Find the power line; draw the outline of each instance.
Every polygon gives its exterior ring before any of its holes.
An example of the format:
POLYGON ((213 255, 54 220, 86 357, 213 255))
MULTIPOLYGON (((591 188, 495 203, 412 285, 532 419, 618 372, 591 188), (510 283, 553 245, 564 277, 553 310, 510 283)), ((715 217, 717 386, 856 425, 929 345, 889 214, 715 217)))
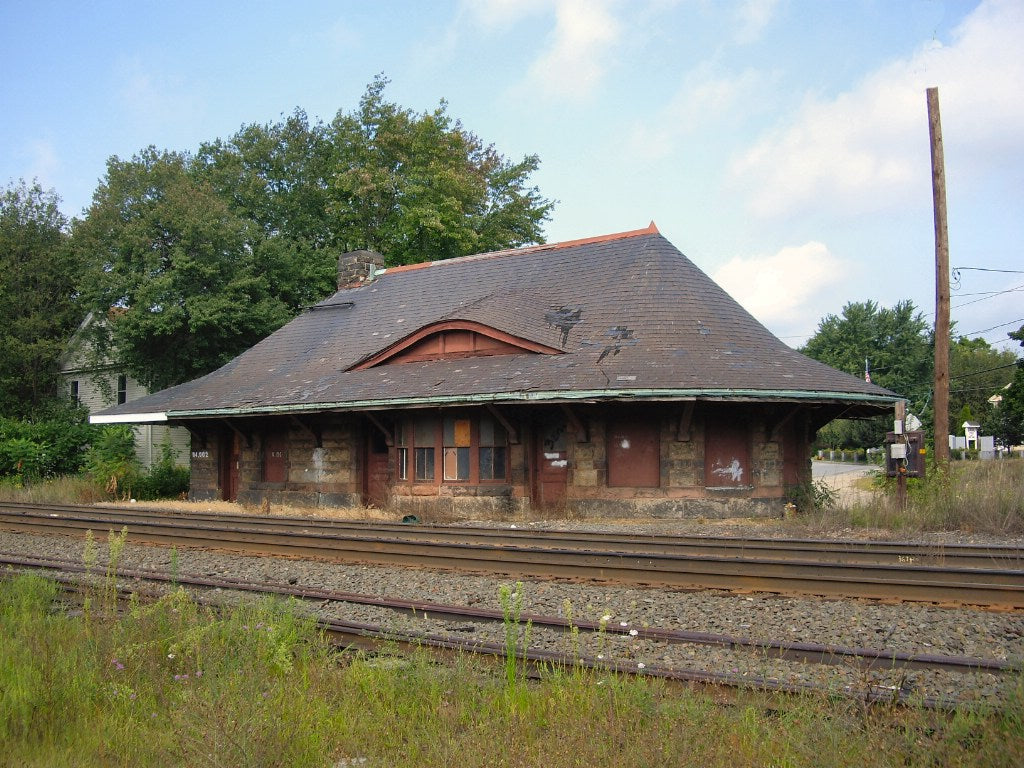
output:
POLYGON ((1017 361, 1010 363, 982 370, 956 375, 958 376, 950 377, 951 380, 964 378, 981 374, 1013 367, 1017 366, 1017 361))
POLYGON ((956 309, 986 300, 1002 294, 1024 290, 1024 284, 1013 288, 995 292, 988 296, 961 304, 957 305, 952 308, 956 309))
POLYGON ((1008 322, 977 331, 969 332, 962 334, 964 336, 969 336, 983 333, 1003 327, 1010 325, 1014 325, 1017 323, 1024 322, 1024 317, 1016 320, 1008 322))
POLYGON ((1024 274, 1024 271, 1020 270, 1009 270, 988 268, 968 267, 953 267, 952 271, 954 279, 958 279, 956 274, 961 271, 973 271, 992 272, 1005 273, 1024 274))

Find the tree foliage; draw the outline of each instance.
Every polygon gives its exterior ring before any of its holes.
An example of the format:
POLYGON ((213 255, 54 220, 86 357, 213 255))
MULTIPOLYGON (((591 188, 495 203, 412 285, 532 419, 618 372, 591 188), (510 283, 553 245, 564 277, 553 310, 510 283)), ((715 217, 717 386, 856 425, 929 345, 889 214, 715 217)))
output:
POLYGON ((37 182, 29 185, 22 181, 6 188, 0 196, 0 414, 19 417, 28 415, 57 393, 58 360, 68 336, 81 317, 76 293, 77 267, 67 243, 67 221, 58 209, 59 199, 53 191, 44 191, 37 182))
POLYGON ((85 219, 73 228, 74 249, 90 262, 82 288, 89 308, 110 321, 96 325, 95 351, 118 361, 143 384, 160 389, 214 370, 280 326, 303 307, 334 292, 338 256, 345 251, 367 248, 383 252, 389 265, 440 259, 543 241, 542 226, 554 205, 527 182, 540 163, 534 155, 512 163, 448 116, 445 102, 432 112, 419 114, 384 100, 385 79, 380 76, 369 86, 356 111, 339 113, 331 124, 310 121, 300 109, 275 124, 243 126, 232 138, 204 143, 195 155, 148 148, 127 161, 112 157, 85 219))
POLYGON ((379 76, 367 89, 356 112, 338 114, 330 127, 334 151, 330 211, 334 214, 345 250, 368 248, 386 255, 388 266, 454 257, 471 253, 543 242, 542 227, 554 205, 527 181, 540 165, 537 155, 528 155, 518 162, 509 161, 447 114, 447 104, 443 101, 433 112, 418 114, 386 101, 382 95, 388 81, 379 76))
MULTIPOLYGON (((1002 400, 997 407, 989 410, 982 422, 983 431, 993 435, 1002 446, 1021 445, 1024 441, 1024 359, 1018 357, 1009 388, 1001 390, 1002 400)), ((1020 342, 1024 348, 1024 325, 1016 331, 1009 333, 1009 337, 1020 342)))
MULTIPOLYGON (((867 360, 872 382, 907 397, 911 402, 911 410, 921 415, 926 414, 930 395, 934 355, 931 331, 923 316, 909 300, 898 302, 892 309, 881 307, 871 300, 863 302, 851 302, 845 305, 840 315, 829 314, 820 321, 817 331, 800 351, 811 357, 850 374, 862 376, 867 360)), ((819 432, 819 442, 836 446, 865 447, 882 444, 886 430, 891 429, 891 420, 884 417, 855 422, 843 420, 832 423, 819 432)))
POLYGON ((236 216, 208 184, 191 176, 189 155, 161 152, 151 147, 129 160, 109 159, 106 176, 94 196, 87 218, 74 227, 74 246, 90 264, 81 290, 94 311, 106 313, 110 321, 93 325, 97 354, 118 360, 135 378, 153 389, 169 386, 215 369, 283 324, 289 309, 273 293, 258 254, 248 247, 250 222, 236 216))
POLYGON ((979 421, 992 409, 987 399, 998 393, 1012 380, 1014 373, 1013 366, 1016 356, 1012 351, 1000 351, 992 347, 982 338, 970 339, 958 336, 950 345, 950 388, 949 411, 950 416, 949 433, 963 435, 962 425, 969 413, 971 420, 979 421))
POLYGON ((234 215, 250 223, 247 244, 263 267, 277 297, 292 311, 321 299, 334 290, 337 256, 340 251, 337 228, 328 211, 328 186, 332 171, 331 157, 334 152, 327 130, 322 123, 311 123, 304 112, 297 110, 277 124, 244 126, 228 140, 219 139, 202 145, 196 157, 194 171, 228 206, 234 215))

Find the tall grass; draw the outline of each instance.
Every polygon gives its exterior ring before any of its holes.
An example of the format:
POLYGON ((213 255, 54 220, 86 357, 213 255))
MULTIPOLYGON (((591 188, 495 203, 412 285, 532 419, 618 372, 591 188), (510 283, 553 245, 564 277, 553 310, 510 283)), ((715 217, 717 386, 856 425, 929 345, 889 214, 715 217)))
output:
POLYGON ((1024 687, 1019 685, 1000 711, 938 714, 922 710, 867 710, 853 702, 814 696, 788 697, 751 692, 739 694, 731 705, 719 705, 716 694, 670 688, 655 681, 585 671, 551 672, 542 681, 516 685, 515 705, 510 707, 506 677, 465 656, 444 667, 417 653, 398 664, 380 664, 373 656, 333 652, 308 619, 283 602, 244 603, 217 615, 193 603, 181 590, 147 607, 134 603, 128 612, 68 612, 53 584, 37 576, 17 576, 0 583, 0 766, 461 766, 748 766, 1015 766, 1024 752, 1024 687))
POLYGON ((90 504, 110 499, 101 484, 82 474, 81 476, 63 476, 24 483, 8 478, 0 480, 0 499, 29 503, 50 504, 90 504))
POLYGON ((881 477, 876 484, 876 493, 871 501, 824 509, 808 518, 811 522, 826 526, 847 525, 903 531, 947 531, 954 530, 1004 535, 1024 535, 1024 461, 1016 460, 953 462, 946 471, 930 466, 926 478, 909 478, 906 509, 901 506, 896 493, 895 480, 881 477))

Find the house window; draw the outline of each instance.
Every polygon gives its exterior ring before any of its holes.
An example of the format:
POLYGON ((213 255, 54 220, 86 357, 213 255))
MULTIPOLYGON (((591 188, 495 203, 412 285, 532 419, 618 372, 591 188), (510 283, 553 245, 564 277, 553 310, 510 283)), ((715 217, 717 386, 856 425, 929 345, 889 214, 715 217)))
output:
POLYGON ((507 435, 505 429, 498 423, 488 417, 482 417, 479 421, 479 477, 481 481, 490 480, 505 480, 507 463, 507 435))
POLYGON ((70 395, 74 404, 79 406, 81 402, 80 398, 79 380, 72 380, 70 383, 70 395))
POLYGON ((418 481, 434 480, 435 474, 436 420, 427 418, 417 419, 413 432, 414 446, 414 479, 418 481))
POLYGON ((408 480, 408 450, 409 448, 404 424, 399 424, 397 431, 396 439, 397 453, 397 475, 399 480, 408 480))
POLYGON ((438 419, 422 418, 400 424, 397 437, 397 475, 399 480, 422 482, 439 480, 452 483, 481 482, 502 482, 508 477, 508 437, 504 428, 488 416, 476 418, 458 415, 438 419), (439 450, 441 460, 440 477, 436 476, 435 457, 439 450))
POLYGON ((660 487, 660 447, 659 428, 656 423, 636 421, 610 423, 608 432, 607 457, 608 485, 614 487, 660 487))
POLYGON ((117 404, 119 405, 127 402, 127 377, 124 373, 118 376, 117 383, 117 404))

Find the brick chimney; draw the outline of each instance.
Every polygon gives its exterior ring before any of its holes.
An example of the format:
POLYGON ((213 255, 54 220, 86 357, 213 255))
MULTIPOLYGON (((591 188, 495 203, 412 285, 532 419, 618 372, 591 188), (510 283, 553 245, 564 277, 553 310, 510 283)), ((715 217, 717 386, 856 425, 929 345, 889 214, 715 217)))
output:
POLYGON ((384 264, 384 258, 381 254, 367 250, 359 250, 342 254, 338 260, 337 284, 338 290, 358 287, 372 281, 376 271, 382 268, 384 264))

